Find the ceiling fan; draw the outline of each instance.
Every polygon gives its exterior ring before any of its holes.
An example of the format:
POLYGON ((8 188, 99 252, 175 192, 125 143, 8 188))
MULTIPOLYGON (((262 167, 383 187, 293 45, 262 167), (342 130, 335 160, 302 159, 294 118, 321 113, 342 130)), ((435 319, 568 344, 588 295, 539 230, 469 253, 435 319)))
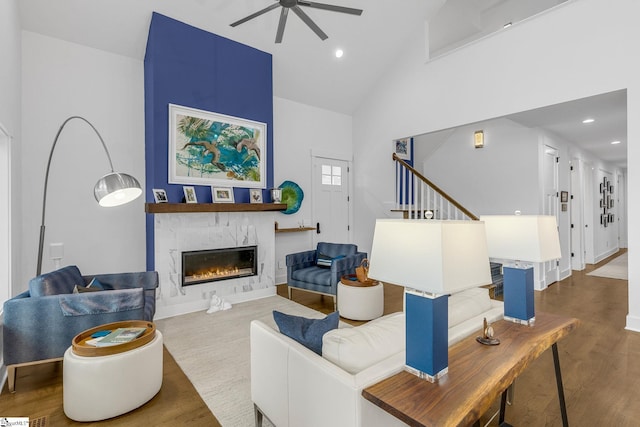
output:
POLYGON ((310 17, 302 10, 300 6, 313 8, 355 15, 361 15, 364 10, 352 8, 333 5, 302 0, 280 0, 275 3, 267 7, 244 18, 230 24, 231 27, 235 27, 250 20, 277 8, 282 7, 280 18, 276 35, 275 43, 281 43, 283 38, 284 31, 289 10, 290 9, 312 30, 323 40, 326 40, 328 37, 310 17))

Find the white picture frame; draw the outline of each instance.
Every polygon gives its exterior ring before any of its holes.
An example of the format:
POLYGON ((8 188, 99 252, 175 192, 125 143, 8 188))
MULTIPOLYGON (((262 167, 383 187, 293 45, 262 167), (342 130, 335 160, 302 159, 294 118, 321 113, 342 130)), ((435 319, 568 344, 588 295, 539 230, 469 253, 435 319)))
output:
POLYGON ((194 186, 183 186, 183 190, 186 204, 187 203, 198 203, 196 194, 194 186))
POLYGON ((211 186, 212 195, 212 199, 214 203, 234 203, 234 197, 233 188, 229 187, 221 187, 211 186))
POLYGON ((267 166, 267 127, 266 123, 178 105, 169 104, 169 142, 168 183, 183 184, 253 188, 257 187, 266 188, 267 166))
POLYGON ((168 203, 168 197, 166 193, 165 189, 154 189, 156 188, 152 189, 152 190, 154 197, 155 203, 168 203))
POLYGON ((403 139, 393 140, 393 151, 398 158, 405 160, 411 160, 412 146, 412 138, 401 138, 403 139))
POLYGON ((262 190, 260 189, 250 189, 250 203, 263 203, 262 190))

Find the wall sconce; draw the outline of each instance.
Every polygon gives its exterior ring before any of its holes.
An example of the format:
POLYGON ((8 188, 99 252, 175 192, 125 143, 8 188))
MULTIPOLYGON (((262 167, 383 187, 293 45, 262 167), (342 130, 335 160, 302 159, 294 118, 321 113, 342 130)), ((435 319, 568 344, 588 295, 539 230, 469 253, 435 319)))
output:
POLYGON ((483 148, 484 146, 484 134, 483 130, 479 130, 474 132, 474 144, 475 148, 483 148))

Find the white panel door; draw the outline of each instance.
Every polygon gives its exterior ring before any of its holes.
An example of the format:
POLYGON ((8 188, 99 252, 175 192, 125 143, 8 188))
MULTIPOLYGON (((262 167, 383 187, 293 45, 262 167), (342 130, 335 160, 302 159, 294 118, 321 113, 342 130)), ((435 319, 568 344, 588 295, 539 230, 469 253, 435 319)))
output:
MULTIPOLYGON (((543 214, 548 215, 552 215, 556 217, 556 222, 559 223, 558 212, 558 154, 558 150, 552 147, 544 145, 543 168, 543 183, 544 201, 543 214)), ((544 263, 544 279, 545 287, 557 281, 559 276, 559 268, 555 259, 544 263)))
POLYGON ((348 243, 350 239, 349 214, 349 166, 347 161, 318 157, 313 157, 313 216, 313 224, 317 229, 314 235, 314 246, 321 241, 339 243, 348 243))
POLYGON ((571 259, 571 268, 578 271, 583 270, 585 267, 584 232, 583 223, 584 212, 583 207, 583 199, 582 178, 583 166, 580 159, 574 158, 572 161, 572 168, 570 174, 570 185, 571 183, 569 204, 571 223, 570 227, 571 259))

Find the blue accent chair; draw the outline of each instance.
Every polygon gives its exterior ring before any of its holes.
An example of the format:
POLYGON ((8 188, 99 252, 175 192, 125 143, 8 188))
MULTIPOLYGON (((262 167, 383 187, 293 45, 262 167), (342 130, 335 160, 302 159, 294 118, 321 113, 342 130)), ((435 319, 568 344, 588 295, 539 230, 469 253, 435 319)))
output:
POLYGON ((44 274, 30 280, 29 289, 4 303, 3 346, 4 363, 7 367, 9 392, 15 392, 16 368, 23 366, 60 360, 76 335, 85 330, 102 324, 127 320, 141 320, 152 321, 155 313, 155 296, 158 283, 158 275, 156 271, 148 272, 122 273, 82 276, 76 266, 68 266, 54 272, 44 274), (98 280, 96 286, 104 289, 98 292, 72 293, 76 286, 84 287, 94 279, 98 280))
POLYGON ((337 306, 337 286, 342 276, 355 273, 355 268, 359 266, 368 255, 364 252, 358 252, 357 245, 353 244, 343 244, 319 242, 316 249, 298 253, 286 255, 288 295, 291 300, 292 288, 295 288, 330 296, 334 299, 334 311, 337 306), (330 267, 317 266, 319 254, 333 258, 330 267))

